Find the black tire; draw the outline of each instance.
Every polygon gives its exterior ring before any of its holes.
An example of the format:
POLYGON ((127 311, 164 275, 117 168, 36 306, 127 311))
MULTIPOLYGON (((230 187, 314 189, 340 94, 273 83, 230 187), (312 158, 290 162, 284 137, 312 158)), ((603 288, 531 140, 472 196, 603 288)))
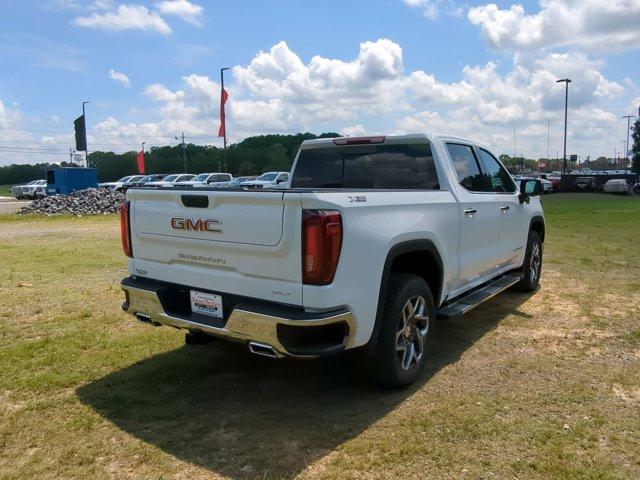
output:
POLYGON ((532 292, 536 291, 539 285, 543 259, 543 244, 540 236, 537 232, 532 230, 529 233, 525 258, 522 270, 524 274, 524 278, 519 282, 514 285, 514 289, 523 292, 532 292))
POLYGON ((436 317, 436 310, 432 294, 425 280, 415 275, 407 274, 392 274, 387 293, 378 336, 373 353, 371 365, 373 378, 380 386, 393 389, 406 387, 419 378, 427 362, 427 338, 436 317), (406 320, 412 309, 423 314, 412 316, 407 323, 406 320), (406 345, 404 350, 397 350, 399 346, 406 345), (405 333, 400 332, 404 325, 405 333))
POLYGON ((210 343, 216 339, 211 336, 199 331, 188 331, 185 335, 185 345, 202 345, 210 343))

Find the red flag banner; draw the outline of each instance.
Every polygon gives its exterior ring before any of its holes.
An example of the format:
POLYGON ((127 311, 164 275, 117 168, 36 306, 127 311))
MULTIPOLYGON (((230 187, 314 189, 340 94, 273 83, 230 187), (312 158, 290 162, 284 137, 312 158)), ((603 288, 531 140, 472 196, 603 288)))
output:
POLYGON ((136 156, 138 171, 140 174, 144 174, 145 172, 144 155, 144 151, 140 151, 136 156))
POLYGON ((218 134, 218 137, 226 137, 225 109, 225 105, 228 99, 228 94, 224 87, 221 91, 220 112, 220 120, 221 122, 218 134))

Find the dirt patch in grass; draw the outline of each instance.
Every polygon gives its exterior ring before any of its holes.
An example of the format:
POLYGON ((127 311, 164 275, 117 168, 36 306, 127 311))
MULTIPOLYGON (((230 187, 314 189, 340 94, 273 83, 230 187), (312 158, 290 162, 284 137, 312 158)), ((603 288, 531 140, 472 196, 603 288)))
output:
POLYGON ((303 478, 407 478, 468 479, 511 478, 640 479, 640 327, 638 276, 640 253, 635 246, 640 235, 640 200, 604 196, 556 195, 544 198, 548 221, 542 288, 534 296, 507 292, 459 319, 436 324, 429 346, 431 361, 420 382, 402 392, 378 392, 361 379, 356 364, 342 357, 315 362, 276 362, 248 355, 245 350, 221 344, 187 348, 178 330, 141 326, 119 309, 122 298, 118 283, 125 274, 116 216, 91 218, 27 219, 0 221, 0 254, 6 267, 0 270, 0 453, 0 478, 196 479, 303 478))

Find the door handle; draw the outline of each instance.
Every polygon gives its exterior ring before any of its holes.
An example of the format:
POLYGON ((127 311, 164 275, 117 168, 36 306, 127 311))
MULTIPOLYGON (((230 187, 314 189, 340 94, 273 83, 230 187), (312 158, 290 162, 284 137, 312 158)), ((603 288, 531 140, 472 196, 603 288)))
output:
POLYGON ((509 206, 501 206, 500 208, 501 212, 506 214, 510 208, 509 206))
POLYGON ((468 217, 472 217, 476 215, 477 213, 477 209, 469 208, 471 209, 468 209, 464 210, 464 214, 468 217))

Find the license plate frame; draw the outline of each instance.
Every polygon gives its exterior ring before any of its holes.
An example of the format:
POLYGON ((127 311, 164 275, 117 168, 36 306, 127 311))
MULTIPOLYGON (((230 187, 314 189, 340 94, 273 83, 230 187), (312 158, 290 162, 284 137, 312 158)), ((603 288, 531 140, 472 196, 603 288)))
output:
POLYGON ((199 314, 218 319, 224 319, 223 300, 221 295, 203 292, 195 290, 190 290, 190 304, 192 313, 199 314))

